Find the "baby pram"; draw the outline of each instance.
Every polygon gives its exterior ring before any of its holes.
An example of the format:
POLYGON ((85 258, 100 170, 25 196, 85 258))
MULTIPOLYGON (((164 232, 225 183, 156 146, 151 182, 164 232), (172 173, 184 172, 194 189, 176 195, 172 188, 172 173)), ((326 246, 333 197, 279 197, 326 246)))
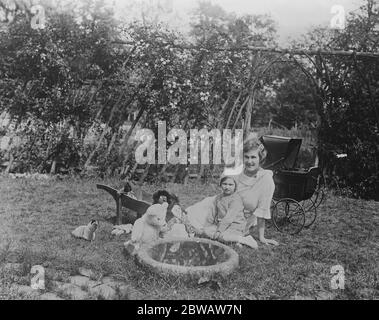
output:
POLYGON ((317 167, 312 167, 308 169, 301 169, 295 168, 297 159, 302 141, 302 139, 268 135, 264 135, 259 139, 267 151, 267 156, 262 168, 273 170, 274 176, 275 189, 272 206, 272 222, 279 231, 295 234, 301 231, 305 227, 311 226, 315 221, 317 214, 317 209, 324 197, 324 192, 320 185, 320 176, 321 170, 317 167))

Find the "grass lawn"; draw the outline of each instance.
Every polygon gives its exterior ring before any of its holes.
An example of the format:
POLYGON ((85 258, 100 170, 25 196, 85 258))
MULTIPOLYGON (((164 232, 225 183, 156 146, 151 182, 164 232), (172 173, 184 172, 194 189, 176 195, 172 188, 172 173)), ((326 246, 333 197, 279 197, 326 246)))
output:
MULTIPOLYGON (((139 268, 130 257, 125 257, 122 252, 125 236, 118 238, 111 236, 112 224, 106 220, 115 213, 115 202, 108 193, 96 189, 96 183, 104 183, 119 187, 119 182, 108 180, 104 181, 68 179, 59 181, 51 180, 11 179, 0 175, 0 265, 9 262, 23 263, 26 271, 19 276, 0 270, 0 299, 18 299, 24 297, 13 293, 12 284, 30 284, 29 270, 32 265, 40 264, 64 277, 77 273, 78 267, 87 267, 102 275, 111 275, 125 279, 145 299, 379 299, 379 236, 379 203, 333 196, 329 194, 319 209, 319 215, 314 225, 295 236, 278 233, 269 222, 266 236, 280 241, 279 247, 260 246, 258 250, 234 247, 240 257, 240 268, 217 289, 208 284, 183 283, 181 279, 163 278, 139 268), (96 240, 91 243, 72 238, 70 232, 78 225, 87 224, 93 217, 101 220, 96 240), (345 290, 331 290, 330 285, 332 276, 330 268, 335 265, 343 265, 345 272, 345 290)), ((176 193, 185 207, 219 191, 216 185, 180 185, 168 184, 167 189, 176 193)), ((158 186, 145 186, 146 191, 155 191, 158 186)), ((47 286, 49 286, 49 273, 47 273, 47 286)))

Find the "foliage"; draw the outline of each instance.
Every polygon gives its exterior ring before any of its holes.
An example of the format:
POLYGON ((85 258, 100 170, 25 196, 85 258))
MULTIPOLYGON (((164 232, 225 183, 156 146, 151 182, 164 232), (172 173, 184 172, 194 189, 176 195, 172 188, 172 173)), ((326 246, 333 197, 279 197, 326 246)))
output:
MULTIPOLYGON (((309 57, 248 50, 247 46, 264 47, 276 47, 276 24, 269 15, 237 15, 226 12, 219 6, 206 1, 201 2, 193 13, 190 35, 186 36, 150 19, 123 23, 115 19, 112 9, 103 1, 82 0, 78 2, 68 1, 58 9, 49 8, 46 28, 35 30, 30 27, 29 16, 19 8, 13 20, 0 30, 0 112, 6 111, 13 118, 13 126, 24 142, 8 152, 24 163, 24 170, 43 170, 55 160, 69 167, 98 166, 101 172, 113 172, 133 163, 131 143, 134 128, 141 126, 157 131, 157 120, 166 120, 168 131, 172 128, 244 128, 246 133, 251 127, 272 126, 289 129, 298 128, 318 129, 318 142, 322 165, 329 176, 336 176, 342 187, 352 187, 354 195, 378 199, 378 99, 378 60, 333 55, 309 57), (339 153, 348 153, 347 161, 337 162, 334 156, 339 153), (93 143, 88 143, 89 136, 95 137, 93 143)), ((293 47, 303 49, 352 50, 376 52, 378 43, 372 0, 366 0, 366 6, 351 15, 345 30, 335 31, 316 28, 293 47)), ((308 152, 306 163, 312 157, 308 152)))
MULTIPOLYGON (((323 107, 318 111, 321 118, 319 129, 319 140, 321 159, 324 166, 330 170, 328 175, 334 175, 340 181, 340 187, 351 187, 354 196, 379 200, 379 170, 378 166, 379 148, 379 113, 377 105, 379 100, 379 59, 357 59, 353 56, 349 58, 336 56, 327 56, 316 60, 319 69, 315 76, 320 79, 323 98, 323 107), (335 156, 342 153, 348 154, 345 161, 341 161, 335 156)), ((328 44, 333 48, 344 50, 354 50, 366 52, 378 52, 379 34, 374 30, 375 26, 373 15, 373 1, 367 1, 360 11, 350 14, 346 29, 328 36, 333 40, 328 44)))

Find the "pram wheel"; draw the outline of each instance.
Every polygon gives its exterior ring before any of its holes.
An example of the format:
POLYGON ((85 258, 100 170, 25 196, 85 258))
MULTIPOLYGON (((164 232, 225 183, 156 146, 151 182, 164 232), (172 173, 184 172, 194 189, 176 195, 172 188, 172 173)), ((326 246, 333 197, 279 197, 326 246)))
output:
POLYGON ((289 198, 282 198, 275 203, 272 210, 272 220, 275 226, 280 232, 284 232, 293 235, 299 233, 305 225, 305 213, 304 209, 301 204, 297 201, 293 199, 289 198))
POLYGON ((324 200, 326 196, 325 195, 325 191, 324 187, 321 187, 317 189, 315 193, 315 197, 314 202, 315 208, 318 208, 319 206, 324 200))
POLYGON ((305 222, 304 226, 305 228, 309 228, 315 221, 317 217, 317 208, 311 203, 309 202, 312 200, 307 200, 305 204, 304 203, 305 217, 305 222))
POLYGON ((323 200, 325 195, 324 190, 320 188, 320 189, 315 191, 311 198, 303 201, 302 204, 306 214, 305 224, 304 226, 305 228, 309 228, 315 221, 317 217, 317 209, 323 200))

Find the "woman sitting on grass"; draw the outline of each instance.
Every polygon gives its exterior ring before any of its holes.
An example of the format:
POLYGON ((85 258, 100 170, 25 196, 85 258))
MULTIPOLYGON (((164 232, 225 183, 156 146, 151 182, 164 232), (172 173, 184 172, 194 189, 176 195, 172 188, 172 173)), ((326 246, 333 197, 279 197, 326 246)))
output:
POLYGON ((236 181, 231 177, 225 176, 220 180, 220 185, 222 189, 222 193, 216 196, 215 201, 215 210, 207 218, 205 226, 204 224, 203 234, 211 239, 229 242, 235 242, 247 245, 253 248, 257 248, 257 244, 251 235, 244 236, 244 232, 246 227, 246 221, 243 210, 244 208, 242 200, 236 192, 237 186, 236 181))
MULTIPOLYGON (((243 161, 242 172, 236 172, 236 169, 225 170, 225 175, 229 176, 233 175, 236 188, 236 192, 229 198, 224 193, 225 201, 220 194, 218 201, 219 205, 224 202, 228 204, 230 209, 226 210, 225 203, 223 208, 217 210, 228 217, 234 217, 239 223, 233 225, 237 232, 233 234, 233 240, 224 240, 227 241, 237 241, 234 235, 243 236, 244 240, 248 239, 250 246, 257 247, 257 244, 250 234, 250 228, 258 224, 258 236, 261 243, 273 245, 279 245, 275 240, 265 238, 265 220, 271 218, 270 206, 275 188, 272 171, 261 168, 261 164, 265 160, 267 153, 264 147, 255 136, 246 140, 243 147, 243 161), (242 225, 242 216, 246 221, 242 235, 240 229, 242 225), (241 198, 244 215, 241 215, 240 206, 241 198), (238 194, 240 200, 231 200, 236 199, 238 194)), ((211 238, 217 238, 224 230, 226 224, 215 222, 213 227, 211 221, 206 217, 215 216, 216 209, 215 206, 216 197, 208 197, 186 209, 188 216, 190 222, 197 230, 211 238), (216 230, 220 232, 215 234, 216 230), (205 227, 207 230, 205 234, 205 227)), ((230 220, 226 218, 225 223, 230 220)))
POLYGON ((242 199, 244 208, 245 216, 247 223, 244 235, 250 234, 250 227, 257 225, 258 227, 258 231, 259 241, 265 244, 278 245, 278 242, 274 240, 265 238, 265 219, 271 219, 270 207, 275 187, 272 171, 261 168, 261 163, 265 160, 267 153, 264 147, 256 137, 248 139, 244 144, 243 149, 243 172, 236 176, 237 186, 237 192, 242 199))

